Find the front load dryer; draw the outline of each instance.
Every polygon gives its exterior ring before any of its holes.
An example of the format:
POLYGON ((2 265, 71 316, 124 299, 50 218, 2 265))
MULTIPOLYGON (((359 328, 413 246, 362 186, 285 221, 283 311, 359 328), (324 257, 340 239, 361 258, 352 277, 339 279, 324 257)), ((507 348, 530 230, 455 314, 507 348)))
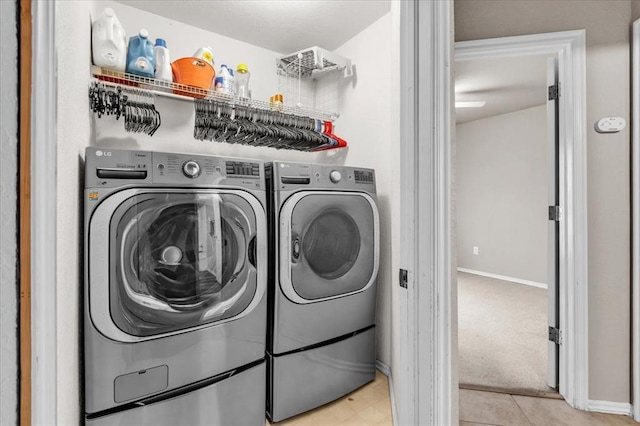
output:
POLYGON ((267 164, 267 180, 270 190, 270 236, 271 265, 269 283, 269 312, 267 413, 270 419, 277 422, 339 398, 375 378, 375 324, 376 288, 379 257, 379 217, 376 203, 375 174, 371 169, 327 165, 274 162, 267 164))
POLYGON ((85 155, 85 320, 84 324, 85 396, 85 420, 88 425, 264 425, 265 377, 267 250, 266 198, 263 162, 255 160, 150 152, 87 148, 85 155))

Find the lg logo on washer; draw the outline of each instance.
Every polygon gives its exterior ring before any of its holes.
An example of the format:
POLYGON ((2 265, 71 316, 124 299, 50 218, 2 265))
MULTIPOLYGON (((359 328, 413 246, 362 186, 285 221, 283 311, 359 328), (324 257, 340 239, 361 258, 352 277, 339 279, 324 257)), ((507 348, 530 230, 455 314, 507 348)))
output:
POLYGON ((112 153, 107 151, 108 152, 104 152, 100 150, 97 150, 95 153, 95 155, 99 157, 103 156, 110 157, 112 156, 112 153))

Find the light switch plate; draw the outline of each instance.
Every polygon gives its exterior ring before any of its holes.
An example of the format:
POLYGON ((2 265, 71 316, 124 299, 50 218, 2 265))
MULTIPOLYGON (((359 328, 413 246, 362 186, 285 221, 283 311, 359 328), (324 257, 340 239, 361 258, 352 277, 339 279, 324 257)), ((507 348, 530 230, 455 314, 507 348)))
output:
POLYGON ((618 132, 624 129, 626 125, 625 120, 621 117, 606 117, 599 120, 595 125, 595 130, 600 133, 613 133, 618 132))

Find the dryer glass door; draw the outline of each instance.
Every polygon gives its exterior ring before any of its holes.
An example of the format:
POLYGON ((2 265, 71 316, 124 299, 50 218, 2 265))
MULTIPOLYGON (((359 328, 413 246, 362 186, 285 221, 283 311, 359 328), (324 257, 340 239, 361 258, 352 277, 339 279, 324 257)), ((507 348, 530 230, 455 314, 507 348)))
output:
POLYGON ((377 211, 372 199, 361 194, 349 193, 307 193, 289 200, 294 206, 282 209, 285 213, 290 211, 285 234, 288 241, 283 241, 288 253, 285 262, 289 268, 284 275, 297 296, 305 300, 315 301, 361 291, 372 283, 377 273, 378 261, 378 234, 377 211))
POLYGON ((256 290, 255 255, 256 217, 251 205, 239 195, 219 193, 150 193, 133 195, 115 210, 111 223, 112 246, 111 251, 112 274, 110 296, 110 308, 112 319, 122 331, 135 336, 150 336, 227 319, 239 314, 249 305, 256 290))

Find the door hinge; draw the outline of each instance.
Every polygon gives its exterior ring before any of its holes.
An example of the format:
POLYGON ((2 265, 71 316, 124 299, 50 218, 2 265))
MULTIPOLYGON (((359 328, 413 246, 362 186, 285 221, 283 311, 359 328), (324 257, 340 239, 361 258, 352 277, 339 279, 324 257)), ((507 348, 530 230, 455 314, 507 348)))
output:
POLYGON ((406 289, 407 287, 408 289, 408 271, 404 269, 400 269, 399 272, 399 282, 401 287, 406 289))
POLYGON ((560 88, 559 83, 557 83, 553 85, 548 87, 548 100, 554 100, 559 99, 560 95, 560 88))
POLYGON ((548 211, 548 217, 550 221, 560 221, 562 218, 562 210, 560 206, 549 206, 548 211))
POLYGON ((548 329, 548 340, 555 343, 559 345, 563 342, 562 341, 561 331, 557 328, 549 326, 548 329))

